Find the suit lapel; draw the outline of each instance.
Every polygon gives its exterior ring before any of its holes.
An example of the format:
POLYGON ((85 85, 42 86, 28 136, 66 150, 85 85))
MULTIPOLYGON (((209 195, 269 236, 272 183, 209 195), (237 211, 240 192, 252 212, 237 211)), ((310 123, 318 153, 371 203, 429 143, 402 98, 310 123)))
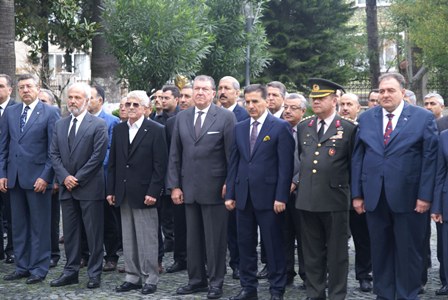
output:
POLYGON ((242 138, 244 150, 244 155, 246 156, 247 160, 249 160, 251 155, 250 152, 250 123, 251 119, 250 118, 246 120, 245 120, 241 128, 240 134, 242 134, 242 138))
POLYGON ((374 140, 378 141, 382 144, 379 146, 384 147, 384 138, 383 121, 383 117, 382 108, 380 107, 377 108, 373 108, 371 109, 376 109, 376 112, 374 113, 374 117, 376 121, 374 122, 376 127, 375 130, 377 136, 374 140))
POLYGON ((75 139, 74 144, 71 150, 71 153, 75 152, 74 151, 77 147, 82 138, 86 132, 88 128, 91 124, 93 116, 88 113, 84 116, 84 117, 77 131, 75 139))
POLYGON ((132 156, 135 151, 140 143, 147 133, 149 129, 148 123, 149 121, 145 119, 144 120, 142 124, 142 125, 137 132, 137 133, 133 140, 131 150, 129 153, 128 158, 132 156))
POLYGON ((216 120, 217 107, 213 104, 212 103, 205 117, 202 128, 201 129, 200 134, 196 141, 197 142, 207 133, 209 129, 216 120))
POLYGON ((33 110, 28 120, 23 128, 23 133, 22 131, 21 137, 23 137, 37 120, 38 120, 39 116, 43 113, 43 108, 44 110, 43 104, 38 100, 37 99, 38 103, 37 104, 33 110))
POLYGON ((186 123, 185 125, 188 130, 189 134, 190 134, 193 141, 197 140, 196 139, 194 128, 194 120, 195 108, 193 107, 191 108, 189 108, 188 114, 185 119, 186 119, 186 123))
POLYGON ((257 150, 259 146, 268 135, 267 135, 269 132, 272 126, 273 120, 272 118, 276 118, 270 114, 268 114, 264 123, 262 126, 260 131, 258 135, 252 152, 252 156, 254 155, 257 150))
POLYGON ((329 125, 328 129, 326 131, 323 135, 319 142, 321 143, 325 141, 331 137, 337 134, 337 129, 335 124, 339 119, 339 123, 341 118, 336 114, 335 118, 333 120, 329 125))
POLYGON ((409 112, 409 105, 405 105, 402 112, 403 113, 401 113, 396 126, 391 133, 389 141, 386 147, 392 143, 395 138, 406 125, 411 115, 409 112))

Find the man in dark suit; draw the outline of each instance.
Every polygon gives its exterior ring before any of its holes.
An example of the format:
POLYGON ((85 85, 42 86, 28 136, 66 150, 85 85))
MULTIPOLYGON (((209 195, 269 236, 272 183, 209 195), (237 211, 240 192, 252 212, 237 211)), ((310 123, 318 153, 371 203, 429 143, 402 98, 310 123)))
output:
POLYGON ((284 211, 289 197, 293 171, 293 164, 294 142, 289 124, 269 114, 267 108, 267 88, 258 84, 245 87, 244 94, 247 109, 251 118, 239 123, 235 127, 235 142, 233 147, 226 187, 227 191, 225 205, 230 211, 237 207, 238 243, 240 254, 240 278, 242 289, 239 294, 231 298, 235 300, 252 299, 257 299, 257 257, 256 253, 257 239, 257 224, 260 228, 266 249, 271 299, 282 299, 286 283, 285 262, 283 244, 283 231, 284 211))
MULTIPOLYGON (((9 190, 5 193, 0 193, 0 233, 3 234, 6 230, 7 234, 7 243, 6 248, 4 244, 4 240, 1 236, 0 247, 0 260, 5 259, 5 263, 14 263, 13 245, 12 238, 11 210, 10 204, 9 190)), ((16 102, 10 96, 12 92, 13 84, 12 80, 10 76, 6 74, 0 74, 0 121, 6 107, 16 104, 16 102)))
POLYGON ((300 170, 296 208, 299 209, 306 278, 306 284, 307 296, 312 299, 326 299, 327 273, 328 275, 328 298, 336 300, 345 299, 347 291, 348 259, 348 232, 350 193, 349 185, 350 171, 350 163, 356 126, 350 121, 343 119, 336 113, 337 95, 337 90, 343 90, 342 86, 324 79, 313 78, 308 81, 312 89, 310 95, 312 108, 315 115, 305 119, 298 125, 298 153, 301 165, 300 170))
MULTIPOLYGON (((186 235, 186 227, 185 204, 181 204, 177 205, 174 205, 173 209, 174 231, 174 242, 173 257, 174 261, 172 265, 166 268, 167 273, 173 273, 185 270, 187 266, 186 235)), ((186 85, 180 90, 179 105, 180 112, 195 105, 192 99, 193 93, 193 89, 191 85, 186 85)), ((176 117, 175 115, 167 120, 165 128, 166 132, 168 149, 170 149, 171 139, 175 123, 176 117)))
POLYGON ((403 102, 405 79, 400 73, 386 73, 379 78, 379 98, 380 106, 372 108, 360 115, 355 147, 352 162, 352 188, 353 207, 359 213, 367 212, 367 220, 371 240, 374 293, 381 299, 418 299, 418 293, 421 287, 421 278, 423 263, 423 248, 426 229, 428 225, 426 214, 433 198, 434 180, 436 172, 438 137, 434 114, 424 109, 403 102))
POLYGON ((235 122, 234 114, 211 103, 216 91, 214 80, 208 76, 200 75, 195 78, 193 86, 193 99, 195 107, 183 111, 177 114, 171 143, 167 182, 167 186, 171 191, 171 196, 175 204, 185 203, 187 230, 187 267, 189 280, 188 284, 177 289, 178 294, 184 295, 208 290, 208 299, 216 299, 222 297, 222 287, 226 268, 227 220, 228 214, 224 204, 223 195, 225 180, 227 173, 227 165, 233 141, 233 129, 235 122), (207 288, 207 274, 205 270, 205 258, 206 256, 209 281, 209 288, 207 288))
POLYGON ((68 89, 67 104, 70 115, 57 122, 51 147, 51 157, 53 165, 60 187, 60 199, 62 208, 64 243, 67 262, 60 277, 50 282, 50 286, 57 287, 78 283, 78 276, 81 258, 80 253, 82 224, 87 228, 86 233, 90 256, 87 267, 88 279, 87 288, 99 288, 101 280, 103 253, 103 242, 105 183, 103 164, 108 146, 107 127, 105 121, 88 113, 87 108, 91 93, 91 89, 89 85, 82 83, 74 83, 68 89))
POLYGON ((167 149, 164 126, 145 118, 144 113, 149 101, 145 91, 132 91, 128 94, 126 105, 128 109, 128 122, 117 125, 113 134, 107 181, 107 200, 110 205, 119 206, 121 210, 123 237, 123 251, 125 264, 126 276, 124 283, 115 288, 117 292, 124 292, 141 288, 142 294, 151 294, 156 291, 159 278, 158 261, 158 216, 156 205, 160 198, 164 182, 167 164, 167 149))
POLYGON ((38 78, 30 73, 18 77, 18 88, 23 104, 10 106, 6 109, 1 121, 0 150, 0 192, 10 191, 12 219, 12 228, 16 268, 14 272, 5 276, 3 280, 14 280, 29 277, 25 283, 32 284, 40 282, 46 277, 49 268, 51 253, 50 245, 51 191, 54 174, 49 154, 55 122, 59 119, 59 111, 54 107, 50 107, 40 102, 37 96, 39 92, 38 78))
MULTIPOLYGON (((219 81, 218 90, 218 98, 222 106, 235 114, 237 123, 249 118, 249 115, 245 109, 236 103, 240 93, 240 84, 234 77, 226 76, 219 81)), ((239 254, 237 238, 237 233, 236 210, 229 211, 228 228, 228 233, 227 240, 230 258, 229 265, 233 270, 232 277, 234 279, 240 279, 239 272, 239 254)))

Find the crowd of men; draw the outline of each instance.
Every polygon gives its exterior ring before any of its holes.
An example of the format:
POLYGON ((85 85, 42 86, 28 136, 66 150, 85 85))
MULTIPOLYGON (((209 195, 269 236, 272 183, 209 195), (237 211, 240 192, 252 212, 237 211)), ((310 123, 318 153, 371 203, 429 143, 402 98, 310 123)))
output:
POLYGON ((187 270, 188 282, 175 291, 180 295, 206 292, 208 300, 222 298, 228 248, 232 279, 240 280, 241 290, 232 300, 258 299, 258 279, 268 278, 271 300, 282 299, 286 288, 299 274, 308 299, 345 299, 347 292, 348 260, 348 241, 351 235, 355 246, 355 271, 361 292, 375 292, 379 299, 416 299, 424 290, 430 258, 430 217, 437 223, 441 287, 435 294, 448 296, 448 229, 444 222, 448 221, 448 130, 448 117, 443 117, 444 101, 440 94, 430 93, 423 98, 425 109, 416 106, 416 96, 406 89, 403 75, 387 72, 379 78, 379 87, 368 94, 368 110, 362 112, 357 94, 347 93, 341 85, 321 78, 309 78, 309 103, 302 94, 286 92, 286 87, 279 81, 248 85, 240 96, 240 83, 230 75, 221 78, 217 87, 212 77, 201 75, 180 89, 174 85, 166 85, 149 97, 144 90, 132 91, 120 101, 118 118, 106 113, 102 107, 106 99, 104 88, 75 82, 67 88, 67 115, 61 119, 52 91, 40 89, 38 78, 30 74, 19 75, 17 88, 21 104, 10 98, 14 84, 9 76, 0 73, 0 186, 3 216, 0 225, 7 224, 7 245, 0 248, 0 258, 15 265, 15 271, 2 277, 6 282, 26 278, 26 284, 41 283, 61 257, 58 244, 60 211, 62 216, 66 263, 60 276, 49 282, 53 288, 77 283, 80 269, 87 266, 87 289, 100 287, 102 272, 117 270, 118 250, 123 249, 125 279, 114 291, 120 293, 139 289, 143 295, 156 293, 165 252, 173 251, 174 263, 165 269, 169 273, 187 270), (261 249, 262 270, 258 271, 258 244, 261 249), (303 118, 309 105, 315 115, 303 118), (295 251, 299 266, 296 273, 295 251))

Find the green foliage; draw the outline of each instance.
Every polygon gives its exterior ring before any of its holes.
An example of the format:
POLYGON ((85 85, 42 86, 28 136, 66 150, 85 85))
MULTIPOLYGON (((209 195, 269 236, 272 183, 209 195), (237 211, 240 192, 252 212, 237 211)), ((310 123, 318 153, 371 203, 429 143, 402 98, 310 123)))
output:
POLYGON ((251 48, 250 63, 251 77, 256 77, 268 65, 269 59, 269 54, 267 50, 268 42, 264 28, 260 22, 259 17, 262 12, 262 4, 266 1, 253 1, 252 4, 259 14, 255 14, 254 24, 252 30, 249 34, 245 31, 246 23, 246 18, 243 13, 243 7, 247 0, 207 0, 206 3, 209 8, 208 19, 211 26, 211 32, 214 38, 210 53, 204 60, 200 73, 207 74, 213 77, 217 80, 225 76, 232 76, 242 80, 245 73, 245 69, 247 45, 249 43, 251 48))
POLYGON ((174 0, 170 1, 150 0, 106 0, 104 17, 105 36, 109 43, 112 52, 120 63, 120 77, 128 79, 130 89, 140 89, 149 90, 153 88, 160 87, 177 74, 181 74, 191 78, 201 67, 201 62, 210 51, 210 45, 214 40, 210 33, 212 25, 207 24, 208 8, 205 4, 205 0, 174 0))
POLYGON ((265 81, 278 80, 303 91, 309 77, 321 77, 330 79, 342 84, 346 83, 348 79, 355 76, 357 66, 362 64, 362 60, 356 59, 357 49, 353 47, 354 29, 346 24, 353 14, 352 3, 338 0, 270 0, 267 11, 263 19, 271 46, 269 48, 273 56, 273 62, 264 74, 265 81))

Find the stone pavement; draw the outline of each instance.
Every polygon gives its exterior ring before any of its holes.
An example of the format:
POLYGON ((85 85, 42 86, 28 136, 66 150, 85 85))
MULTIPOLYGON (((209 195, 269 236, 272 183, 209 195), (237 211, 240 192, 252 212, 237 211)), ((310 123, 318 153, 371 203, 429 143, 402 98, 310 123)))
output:
MULTIPOLYGON (((12 282, 4 282, 2 276, 14 270, 14 266, 0 262, 0 299, 52 299, 56 300, 63 299, 105 299, 109 300, 118 299, 124 299, 128 300, 137 299, 184 299, 188 300, 197 299, 206 299, 206 293, 201 293, 190 296, 178 296, 175 292, 178 287, 187 283, 187 276, 186 271, 173 274, 163 273, 160 278, 157 292, 152 295, 144 296, 138 291, 117 294, 114 290, 117 285, 121 284, 124 278, 124 274, 113 272, 103 273, 101 287, 98 289, 90 290, 85 287, 87 282, 86 268, 81 269, 80 274, 80 283, 76 285, 72 285, 60 288, 53 288, 49 286, 49 282, 60 275, 63 268, 64 257, 62 257, 60 263, 55 269, 51 269, 46 279, 43 283, 32 285, 25 284, 25 280, 21 280, 12 282)), ((434 291, 440 287, 440 283, 438 277, 438 263, 435 255, 435 227, 433 223, 431 243, 433 268, 429 268, 428 283, 425 289, 425 294, 421 296, 421 300, 438 299, 446 299, 448 298, 435 296, 434 291)), ((350 241, 350 266, 348 282, 348 292, 347 299, 376 299, 372 293, 364 293, 360 292, 358 283, 355 279, 354 268, 354 247, 352 241, 350 241)), ((224 285, 224 295, 221 299, 226 299, 231 296, 236 295, 240 289, 239 281, 231 279, 231 269, 228 269, 228 274, 226 277, 224 285)), ((285 295, 285 299, 306 299, 305 291, 298 288, 302 283, 300 278, 297 276, 293 286, 288 286, 285 295)), ((259 291, 259 300, 270 299, 269 290, 269 286, 266 280, 260 280, 259 291)), ((172 261, 172 252, 165 255, 163 263, 164 267, 171 265, 172 261)), ((124 264, 120 258, 119 265, 124 264)), ((61 248, 63 254, 63 246, 61 248)))

